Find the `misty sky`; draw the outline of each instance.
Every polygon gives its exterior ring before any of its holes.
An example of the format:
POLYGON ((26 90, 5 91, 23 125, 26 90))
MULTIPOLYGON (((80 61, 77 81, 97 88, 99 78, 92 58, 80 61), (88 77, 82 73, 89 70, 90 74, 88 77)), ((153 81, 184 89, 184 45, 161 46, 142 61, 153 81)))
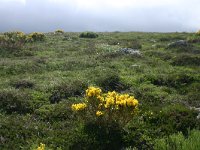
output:
POLYGON ((0 0, 0 32, 18 30, 26 32, 38 31, 45 32, 53 31, 57 29, 62 29, 66 31, 137 31, 162 32, 172 32, 179 31, 177 32, 187 31, 191 32, 200 29, 200 0, 0 0))

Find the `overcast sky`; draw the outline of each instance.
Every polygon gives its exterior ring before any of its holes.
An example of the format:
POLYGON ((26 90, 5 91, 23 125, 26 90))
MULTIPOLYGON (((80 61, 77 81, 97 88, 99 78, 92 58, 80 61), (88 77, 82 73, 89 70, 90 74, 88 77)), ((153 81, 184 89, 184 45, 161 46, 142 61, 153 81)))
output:
POLYGON ((161 32, 170 32, 195 31, 200 29, 200 0, 0 0, 0 32, 18 30, 26 32, 38 31, 45 32, 53 31, 57 29, 62 29, 66 31, 138 31, 161 32))

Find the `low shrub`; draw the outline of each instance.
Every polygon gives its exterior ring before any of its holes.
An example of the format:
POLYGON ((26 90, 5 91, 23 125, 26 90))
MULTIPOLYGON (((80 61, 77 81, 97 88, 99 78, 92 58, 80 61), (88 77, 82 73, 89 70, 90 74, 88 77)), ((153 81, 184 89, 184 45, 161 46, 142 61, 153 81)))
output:
POLYGON ((174 58, 172 61, 172 65, 183 66, 189 65, 198 66, 200 65, 200 57, 198 56, 193 56, 185 54, 181 54, 183 55, 179 55, 175 57, 174 58))
POLYGON ((45 40, 45 35, 42 33, 38 32, 34 32, 30 34, 29 34, 27 38, 27 41, 30 42, 43 41, 45 40))
POLYGON ((128 41, 123 43, 122 45, 127 48, 137 49, 141 49, 142 47, 141 43, 139 41, 135 40, 131 41, 128 41))
POLYGON ((26 35, 22 32, 18 32, 19 31, 15 32, 6 32, 2 35, 0 35, 0 48, 13 51, 20 49, 25 45, 26 39, 26 35))
POLYGON ((182 105, 176 104, 177 105, 172 105, 166 106, 163 108, 159 110, 146 112, 144 113, 143 118, 146 123, 149 124, 149 127, 154 129, 154 133, 160 135, 160 136, 169 135, 177 132, 181 132, 185 135, 189 134, 188 133, 188 128, 193 129, 199 127, 197 119, 198 112, 194 110, 192 110, 182 105))
POLYGON ((5 112, 9 114, 16 112, 17 113, 22 114, 29 113, 33 111, 33 104, 31 100, 29 95, 27 93, 16 90, 2 90, 4 91, 0 91, 0 109, 5 112))
POLYGON ((20 80, 16 81, 13 81, 15 82, 10 84, 17 89, 24 88, 33 88, 35 84, 31 81, 27 80, 20 80))
POLYGON ((4 150, 13 149, 29 149, 29 146, 38 139, 42 139, 44 137, 48 138, 47 137, 46 135, 47 135, 49 131, 49 124, 45 122, 42 122, 38 120, 34 117, 28 114, 27 115, 23 115, 13 114, 5 116, 5 115, 0 114, 0 124, 1 124, 0 128, 0 132, 1 136, 0 145, 1 149, 6 149, 4 150))
POLYGON ((197 36, 200 36, 200 31, 199 29, 196 33, 197 36))
POLYGON ((100 88, 90 87, 86 90, 85 98, 84 102, 72 105, 71 107, 73 111, 77 114, 77 118, 83 121, 84 125, 84 131, 89 137, 93 139, 93 144, 92 144, 95 149, 121 149, 123 146, 123 138, 124 131, 123 129, 128 122, 137 114, 138 106, 138 100, 131 96, 127 94, 120 94, 114 91, 113 92, 103 93, 100 88))
POLYGON ((165 138, 159 139, 156 140, 155 143, 154 149, 157 150, 199 150, 200 144, 200 131, 198 130, 192 130, 191 132, 190 130, 188 137, 186 137, 180 132, 176 134, 170 135, 170 136, 165 138))
POLYGON ((148 75, 145 77, 149 82, 150 80, 152 84, 160 86, 166 86, 170 87, 179 88, 183 86, 185 86, 191 84, 194 80, 195 82, 195 78, 191 75, 186 72, 182 72, 178 73, 165 74, 153 75, 148 75))
POLYGON ((58 29, 53 33, 58 34, 64 34, 64 31, 60 29, 58 29))
POLYGON ((192 36, 187 38, 187 41, 190 43, 200 43, 200 36, 194 35, 192 36))
POLYGON ((87 87, 86 83, 85 83, 81 81, 77 80, 70 83, 64 83, 54 88, 50 97, 49 98, 50 103, 57 103, 61 101, 63 99, 68 99, 69 97, 73 97, 82 96, 83 94, 84 89, 87 87))
POLYGON ((37 116, 43 120, 49 121, 49 122, 53 121, 53 122, 57 121, 61 121, 72 120, 74 116, 72 110, 71 111, 71 106, 73 102, 73 101, 69 100, 71 101, 63 101, 57 104, 47 104, 42 106, 34 111, 34 112, 37 116))
POLYGON ((97 38, 98 36, 98 34, 93 32, 84 32, 80 34, 79 37, 82 38, 97 38))
POLYGON ((102 90, 109 91, 113 91, 111 90, 120 91, 125 90, 129 88, 129 85, 124 83, 123 82, 117 73, 109 69, 105 69, 105 70, 100 71, 102 72, 97 72, 95 73, 96 77, 95 76, 95 81, 94 81, 96 85, 101 87, 102 88, 104 89, 102 90))

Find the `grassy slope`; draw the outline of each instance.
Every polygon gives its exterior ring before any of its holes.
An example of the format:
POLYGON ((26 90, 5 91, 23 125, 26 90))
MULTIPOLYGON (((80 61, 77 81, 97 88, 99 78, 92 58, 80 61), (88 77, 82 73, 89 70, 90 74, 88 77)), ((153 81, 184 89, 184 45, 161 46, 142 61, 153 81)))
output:
MULTIPOLYGON (((108 76, 113 74, 119 77, 119 84, 125 85, 124 88, 115 88, 121 92, 125 91, 134 95, 142 103, 141 108, 150 109, 173 103, 182 103, 188 106, 200 107, 200 96, 198 91, 200 90, 200 70, 198 60, 200 60, 200 47, 199 43, 193 43, 187 48, 181 47, 168 49, 167 44, 174 41, 182 39, 184 40, 191 36, 191 33, 119 33, 99 33, 99 37, 95 39, 90 39, 78 38, 79 33, 66 33, 62 35, 56 35, 48 33, 44 42, 39 42, 26 45, 22 51, 18 52, 10 53, 3 51, 0 52, 0 90, 1 98, 5 96, 5 93, 17 93, 14 97, 26 95, 32 103, 27 106, 27 112, 33 114, 43 107, 51 107, 49 98, 57 87, 61 85, 69 85, 69 88, 77 88, 81 82, 87 85, 101 85, 102 80, 108 76), (141 50, 142 56, 137 56, 125 55, 117 52, 120 48, 127 47, 136 47, 138 44, 142 46, 141 50), (15 88, 16 84, 23 80, 27 81, 35 85, 31 88, 15 88), (198 61, 193 62, 194 58, 198 61), (182 59, 186 57, 185 61, 182 59)), ((1 119, 8 120, 12 118, 9 111, 2 108, 1 119)), ((23 114, 25 112, 16 112, 23 114)), ((8 103, 4 105, 12 105, 8 103)), ((75 97, 73 95, 68 97, 75 97)), ((79 100, 79 98, 74 99, 79 100)))

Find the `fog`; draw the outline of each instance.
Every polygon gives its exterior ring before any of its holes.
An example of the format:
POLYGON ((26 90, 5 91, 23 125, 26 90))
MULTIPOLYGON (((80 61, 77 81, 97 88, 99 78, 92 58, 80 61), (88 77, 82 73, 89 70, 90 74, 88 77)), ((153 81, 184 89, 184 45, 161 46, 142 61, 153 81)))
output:
POLYGON ((165 32, 192 32, 200 29, 200 0, 0 0, 0 32, 19 30, 26 32, 31 32, 35 31, 46 32, 53 31, 57 29, 62 29, 66 31, 76 32, 83 31, 130 31, 165 32))

